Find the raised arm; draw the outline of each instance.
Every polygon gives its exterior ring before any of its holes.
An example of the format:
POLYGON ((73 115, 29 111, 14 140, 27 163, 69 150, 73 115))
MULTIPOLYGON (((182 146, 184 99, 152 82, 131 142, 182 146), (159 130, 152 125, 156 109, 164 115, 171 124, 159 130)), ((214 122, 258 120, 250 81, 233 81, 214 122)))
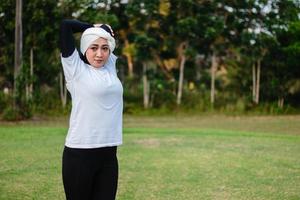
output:
POLYGON ((74 52, 75 48, 75 44, 74 40, 73 33, 82 32, 88 28, 93 27, 93 25, 91 24, 81 22, 77 20, 64 20, 61 22, 60 31, 60 39, 59 44, 60 42, 60 48, 62 55, 62 57, 69 57, 74 52))

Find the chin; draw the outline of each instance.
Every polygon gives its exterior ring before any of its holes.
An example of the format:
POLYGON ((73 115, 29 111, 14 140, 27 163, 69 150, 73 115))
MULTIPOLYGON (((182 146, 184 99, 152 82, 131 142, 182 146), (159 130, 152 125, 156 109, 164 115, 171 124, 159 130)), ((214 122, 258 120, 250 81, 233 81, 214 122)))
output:
POLYGON ((104 66, 102 64, 100 65, 91 65, 96 68, 100 68, 104 66))

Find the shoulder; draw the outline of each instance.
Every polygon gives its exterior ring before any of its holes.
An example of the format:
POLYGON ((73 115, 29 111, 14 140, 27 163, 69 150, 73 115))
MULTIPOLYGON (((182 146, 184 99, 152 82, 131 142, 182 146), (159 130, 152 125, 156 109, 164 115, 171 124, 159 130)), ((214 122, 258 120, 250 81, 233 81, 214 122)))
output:
POLYGON ((85 63, 82 61, 78 52, 76 48, 71 55, 67 57, 63 57, 61 54, 61 60, 65 76, 67 81, 72 80, 76 75, 81 73, 83 71, 85 67, 85 63))
POLYGON ((111 53, 108 59, 106 64, 105 65, 108 69, 108 70, 114 74, 115 76, 116 74, 116 66, 117 56, 112 53, 111 53))
POLYGON ((75 61, 79 59, 81 59, 79 53, 77 49, 75 48, 73 52, 70 56, 65 57, 61 54, 60 54, 62 62, 63 61, 70 62, 71 61, 75 61))

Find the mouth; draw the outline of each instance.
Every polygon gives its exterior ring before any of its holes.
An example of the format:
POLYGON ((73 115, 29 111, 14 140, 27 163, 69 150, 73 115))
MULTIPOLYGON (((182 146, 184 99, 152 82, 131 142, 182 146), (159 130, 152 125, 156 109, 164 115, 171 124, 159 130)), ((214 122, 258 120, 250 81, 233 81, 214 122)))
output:
POLYGON ((105 64, 103 62, 105 61, 102 60, 94 60, 94 62, 93 66, 97 68, 100 67, 101 67, 105 64))

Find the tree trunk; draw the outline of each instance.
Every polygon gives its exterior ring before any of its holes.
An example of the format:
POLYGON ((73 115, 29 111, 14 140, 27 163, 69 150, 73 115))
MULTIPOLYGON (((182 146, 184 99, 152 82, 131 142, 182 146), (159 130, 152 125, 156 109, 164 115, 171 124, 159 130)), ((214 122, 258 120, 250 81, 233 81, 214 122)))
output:
POLYGON ((256 94, 255 103, 257 104, 259 103, 260 87, 260 76, 261 64, 261 60, 260 58, 257 62, 257 68, 256 83, 256 94))
POLYGON ((29 93, 29 97, 32 98, 33 94, 33 76, 34 70, 33 72, 34 66, 33 61, 34 55, 33 48, 31 48, 30 55, 30 78, 29 93))
POLYGON ((217 65, 217 61, 215 53, 215 52, 214 50, 212 55, 211 62, 211 96, 210 94, 211 98, 210 97, 212 107, 214 106, 215 98, 215 77, 217 65))
POLYGON ((64 108, 65 108, 67 101, 67 89, 64 83, 64 80, 62 72, 61 71, 59 75, 60 85, 60 95, 63 109, 64 108))
POLYGON ((161 56, 156 55, 158 54, 154 52, 152 52, 152 54, 154 58, 155 61, 162 71, 166 76, 168 80, 173 81, 175 81, 174 77, 168 72, 163 62, 160 57, 161 56))
POLYGON ((147 76, 147 66, 146 62, 143 62, 143 96, 144 104, 144 108, 149 108, 149 104, 150 90, 150 86, 147 76))
POLYGON ((131 55, 129 55, 127 56, 128 68, 128 74, 131 79, 133 76, 133 60, 131 55))
POLYGON ((256 96, 256 68, 255 61, 252 65, 252 101, 255 102, 256 96))
POLYGON ((279 97, 278 102, 278 107, 282 109, 284 105, 284 98, 283 97, 279 97))
POLYGON ((177 54, 179 58, 180 62, 179 70, 180 70, 179 76, 178 87, 177 95, 177 99, 176 101, 177 105, 180 105, 181 103, 182 94, 184 78, 184 68, 186 60, 185 52, 188 46, 188 44, 185 40, 184 42, 181 42, 177 49, 177 54))
MULTIPOLYGON (((128 75, 131 79, 133 76, 133 60, 132 56, 130 52, 126 52, 125 57, 126 55, 128 67, 128 75)), ((125 39, 125 48, 129 49, 130 48, 129 45, 130 47, 128 40, 129 39, 125 39)))
POLYGON ((183 55, 181 57, 180 68, 179 81, 178 85, 177 100, 177 105, 180 105, 181 104, 182 92, 183 88, 184 74, 184 69, 186 58, 183 52, 183 55))
POLYGON ((29 85, 26 83, 25 90, 26 98, 27 102, 29 99, 29 85))
POLYGON ((199 54, 198 54, 195 59, 196 73, 195 71, 196 75, 196 80, 199 81, 200 81, 202 73, 201 75, 201 69, 203 65, 204 56, 199 54))
POLYGON ((33 48, 31 48, 30 51, 30 72, 29 79, 29 83, 30 84, 26 83, 26 99, 28 100, 32 99, 33 87, 33 66, 34 68, 33 63, 33 48))
MULTIPOLYGON (((22 64, 22 0, 16 0, 16 9, 15 28, 15 42, 14 61, 14 96, 17 97, 18 93, 17 84, 17 79, 19 75, 22 64)), ((14 106, 16 106, 16 99, 14 101, 14 106)))

